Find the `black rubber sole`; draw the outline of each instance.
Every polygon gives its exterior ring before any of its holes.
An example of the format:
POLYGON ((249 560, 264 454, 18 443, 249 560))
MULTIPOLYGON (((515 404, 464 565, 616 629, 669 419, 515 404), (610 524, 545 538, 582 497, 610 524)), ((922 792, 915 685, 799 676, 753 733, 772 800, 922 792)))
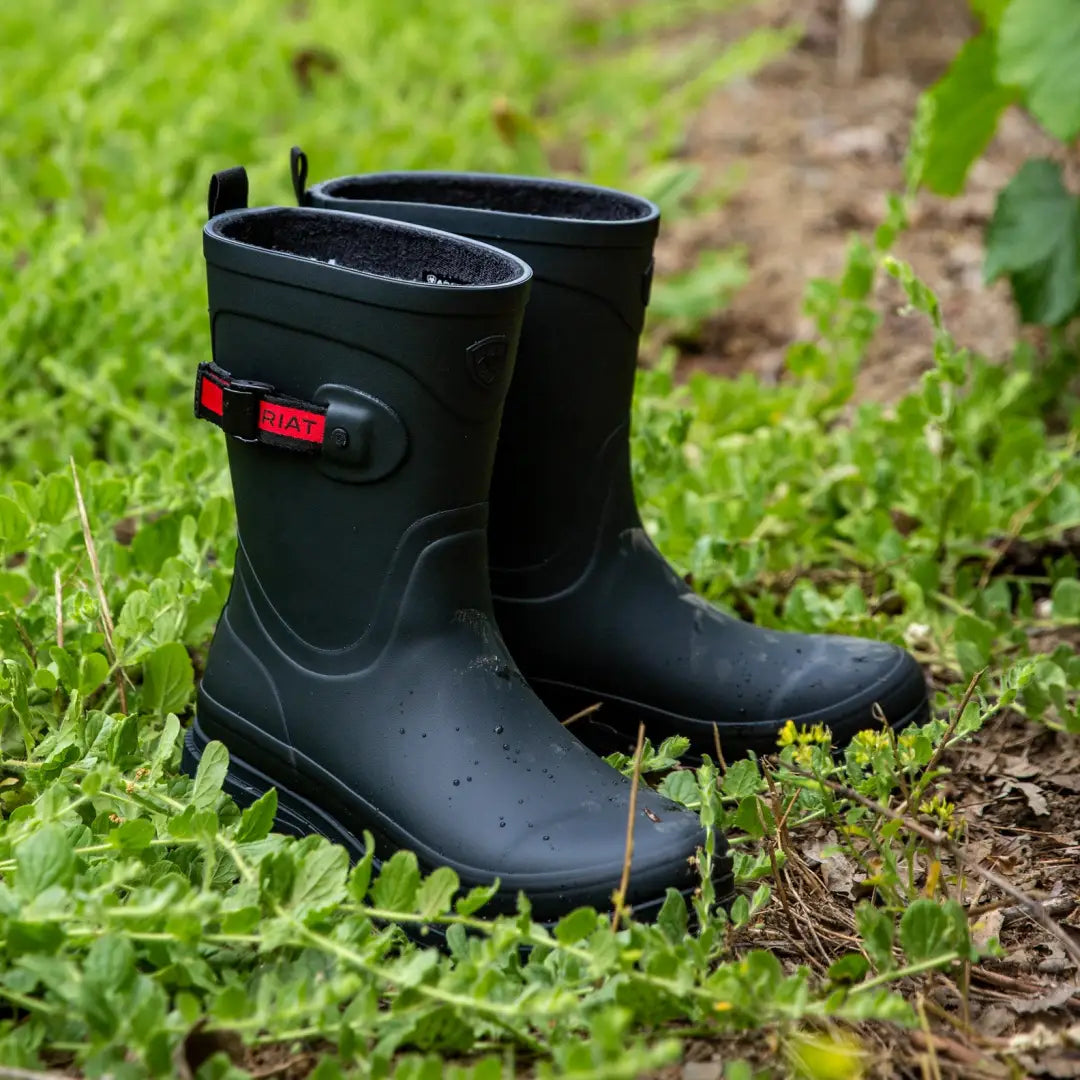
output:
MULTIPOLYGON (((570 730, 595 753, 606 755, 614 752, 633 753, 638 722, 645 722, 647 735, 656 745, 667 737, 687 734, 702 726, 700 721, 625 698, 551 680, 529 678, 529 684, 553 713, 565 722, 579 714, 580 718, 572 720, 570 730)), ((753 752, 759 756, 776 753, 779 730, 774 724, 719 723, 717 732, 725 759, 729 761, 753 752)), ((707 734, 691 739, 691 747, 684 759, 687 764, 699 764, 703 753, 715 758, 715 740, 711 727, 707 734)), ((926 723, 930 716, 929 703, 925 700, 889 725, 898 732, 910 725, 926 723)), ((868 724, 858 724, 839 731, 835 749, 842 750, 857 731, 872 726, 868 724)))
MULTIPOLYGON (((247 808, 273 787, 278 791, 278 803, 275 824, 277 832, 297 837, 317 834, 345 848, 351 861, 357 861, 365 855, 364 842, 333 816, 311 801, 238 758, 230 752, 230 762, 223 788, 239 807, 247 808)), ((718 903, 727 908, 735 898, 733 860, 729 851, 715 858, 713 880, 718 903)), ((208 740, 195 720, 186 732, 181 759, 182 770, 194 776, 208 740)), ((446 933, 439 924, 425 925, 426 935, 420 935, 421 924, 407 924, 402 927, 411 938, 442 945, 446 933)), ((657 899, 635 904, 632 909, 634 918, 645 923, 654 921, 666 897, 660 895, 657 899)), ((383 862, 378 853, 380 847, 388 847, 376 838, 376 854, 373 858, 373 871, 377 875, 383 862)), ((694 890, 685 888, 681 893, 688 901, 694 890)), ((549 929, 556 924, 552 921, 539 923, 549 929)))

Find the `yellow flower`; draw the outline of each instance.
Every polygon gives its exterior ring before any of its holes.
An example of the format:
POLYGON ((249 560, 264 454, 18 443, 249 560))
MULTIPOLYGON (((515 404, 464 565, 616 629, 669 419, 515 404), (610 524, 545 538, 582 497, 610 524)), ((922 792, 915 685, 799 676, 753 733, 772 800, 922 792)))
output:
POLYGON ((784 725, 779 734, 777 740, 778 746, 782 748, 791 745, 806 746, 816 744, 828 745, 831 741, 831 732, 826 726, 819 724, 798 728, 792 720, 788 720, 784 725))

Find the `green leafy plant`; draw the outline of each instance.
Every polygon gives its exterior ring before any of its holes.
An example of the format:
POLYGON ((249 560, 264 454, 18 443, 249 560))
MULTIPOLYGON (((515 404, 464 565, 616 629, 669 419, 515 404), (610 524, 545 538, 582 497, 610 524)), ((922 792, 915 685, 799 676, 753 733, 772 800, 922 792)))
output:
MULTIPOLYGON (((780 383, 675 376, 675 351, 639 372, 634 421, 634 472, 648 532, 704 596, 764 625, 902 640, 929 666, 939 686, 931 722, 895 737, 882 724, 835 752, 826 731, 785 729, 774 754, 757 760, 684 762, 685 740, 643 743, 639 775, 704 820, 700 891, 689 905, 672 892, 653 925, 582 908, 549 927, 535 922, 524 899, 515 915, 487 918, 485 886, 464 893, 446 867, 424 876, 408 851, 375 865, 371 843, 356 866, 326 840, 275 835, 273 793, 242 811, 222 794, 226 749, 210 746, 195 778, 179 772, 179 751, 206 645, 228 590, 236 543, 223 446, 189 417, 190 376, 207 343, 198 234, 203 182, 211 169, 244 160, 260 198, 287 198, 283 145, 301 136, 321 176, 388 167, 573 168, 659 198, 667 215, 699 213, 724 195, 677 153, 691 112, 713 86, 751 71, 791 43, 793 31, 768 30, 719 50, 713 37, 682 32, 726 0, 654 4, 424 0, 409 4, 243 0, 223 8, 155 0, 128 9, 47 2, 0 10, 2 238, 12 257, 0 267, 0 455, 0 1064, 89 1075, 238 1077, 288 1069, 314 1077, 491 1080, 520 1072, 592 1080, 638 1077, 676 1062, 690 1038, 719 1045, 731 1080, 770 1074, 780 1059, 798 1075, 852 1075, 867 1057, 866 1020, 898 1032, 923 1021, 917 998, 932 976, 965 995, 970 973, 999 948, 972 933, 965 811, 950 794, 957 754, 996 724, 1027 716, 1048 739, 1080 731, 1076 531, 1080 526, 1078 414, 1068 349, 1020 347, 1006 368, 959 349, 933 295, 891 251, 921 175, 937 176, 943 123, 971 156, 1008 89, 1060 136, 1076 98, 1047 91, 1073 77, 1013 13, 1056 5, 981 0, 986 35, 964 60, 981 94, 944 99, 916 125, 907 186, 872 239, 852 239, 843 275, 808 287, 813 338, 792 348, 780 383), (854 379, 879 322, 873 285, 885 273, 901 287, 909 316, 930 326, 934 366, 892 406, 853 403, 854 379), (708 871, 722 830, 733 847, 739 893, 729 911, 718 909, 708 871), (812 847, 853 877, 851 896, 831 893, 808 862, 812 847)), ((711 315, 741 276, 741 256, 722 252, 657 287, 657 339, 711 315)), ((1067 303, 1068 248, 1054 241, 1032 262, 1027 198, 1010 208, 998 258, 1038 302, 1067 303)), ((1039 165, 1024 184, 1052 191, 1039 165)), ((632 775, 632 757, 608 759, 632 775)))
MULTIPOLYGON (((962 190, 970 167, 987 146, 1005 109, 1016 103, 1027 109, 1052 136, 1069 145, 1080 132, 1080 75, 1075 60, 1080 44, 1080 9, 1068 0, 971 0, 983 24, 981 32, 962 47, 945 76, 924 96, 922 104, 930 117, 925 183, 939 194, 954 195, 962 190)), ((986 277, 989 282, 1007 275, 1023 321, 1051 326, 1062 326, 1080 312, 1080 197, 1067 189, 1060 161, 1037 159, 1026 161, 998 198, 996 211, 987 231, 986 277)))

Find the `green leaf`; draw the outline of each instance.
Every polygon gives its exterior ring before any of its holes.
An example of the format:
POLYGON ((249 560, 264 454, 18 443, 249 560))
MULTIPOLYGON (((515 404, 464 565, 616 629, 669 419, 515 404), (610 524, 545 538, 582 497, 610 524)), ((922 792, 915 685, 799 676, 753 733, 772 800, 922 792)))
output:
POLYGON ((444 914, 450 910, 453 898, 461 885, 456 871, 448 867, 439 867, 425 878, 417 893, 416 904, 419 914, 428 918, 444 914))
POLYGON ((241 843, 250 843, 262 840, 271 832, 276 816, 278 804, 278 798, 276 789, 271 788, 243 811, 236 832, 235 839, 241 843))
POLYGON ((868 902, 862 902, 855 908, 856 924, 866 953, 878 971, 885 972, 895 967, 892 951, 894 928, 892 918, 868 902))
POLYGON ((950 951, 951 925, 949 916, 937 902, 920 897, 910 905, 900 920, 899 931, 900 942, 909 961, 916 962, 933 958, 950 951))
POLYGON ((987 29, 997 32, 1003 13, 1012 0, 969 0, 970 6, 973 12, 987 29))
POLYGON ((381 909, 406 913, 413 913, 416 909, 416 898, 420 882, 420 873, 414 852, 402 850, 397 852, 383 864, 381 871, 372 889, 372 901, 374 906, 381 909))
POLYGON ((136 852, 146 849, 155 838, 156 832, 152 822, 144 818, 135 818, 125 822, 108 834, 108 841, 122 851, 136 852))
POLYGON ((598 918, 596 910, 591 907, 579 907, 560 919, 555 928, 554 933, 557 940, 563 945, 571 945, 587 937, 596 929, 598 918))
POLYGON ((151 766, 150 777, 151 781, 156 780, 163 770, 168 764, 176 748, 181 732, 181 726, 177 717, 174 713, 170 713, 167 717, 155 750, 151 766))
POLYGON ((0 496, 0 542, 8 551, 13 550, 27 538, 30 530, 30 523, 24 511, 15 501, 6 496, 0 496))
POLYGON ((1052 134, 1062 141, 1071 141, 1080 131, 1080 5, 1073 0, 1012 0, 1002 15, 999 28, 998 78, 1004 84, 1020 87, 1026 92, 1027 105, 1038 121, 1052 134))
POLYGON ((129 939, 119 934, 108 934, 96 940, 91 946, 87 954, 84 967, 84 981, 88 990, 95 994, 103 996, 111 992, 127 990, 135 976, 135 951, 129 939))
POLYGON ((191 803, 198 810, 210 808, 215 804, 221 792, 228 771, 229 757, 227 748, 220 742, 215 740, 207 744, 199 761, 192 789, 191 803))
POLYGON ((1080 305, 1080 210, 1077 199, 1065 189, 1059 164, 1043 159, 1034 159, 1026 162, 1006 188, 999 194, 994 214, 987 231, 987 257, 984 271, 987 281, 992 282, 1004 275, 1009 276, 1015 299, 1024 322, 1046 325, 1058 325, 1068 320, 1080 305))
POLYGON ((154 650, 144 662, 142 704, 144 710, 159 715, 179 711, 186 706, 194 687, 194 672, 191 660, 185 647, 180 642, 168 642, 154 650))
POLYGON ((869 971, 869 964, 865 956, 860 953, 847 953, 831 964, 827 972, 828 978, 835 983, 855 983, 861 981, 869 971))
POLYGON ((748 899, 744 894, 739 894, 732 904, 730 910, 730 918, 733 925, 737 928, 746 924, 750 916, 750 903, 748 899))
POLYGON ((0 598, 6 599, 16 606, 21 605, 28 595, 32 587, 30 581, 20 573, 0 570, 0 598))
POLYGON ((956 195, 962 190, 970 167, 984 150, 995 132, 1001 112, 1015 99, 1015 90, 998 85, 995 76, 995 44, 991 35, 985 33, 966 42, 945 74, 927 93, 932 112, 928 135, 923 180, 927 187, 939 194, 956 195))
POLYGON ((740 798, 754 794, 761 789, 762 781, 756 763, 752 760, 744 758, 734 762, 729 766, 725 774, 721 785, 721 789, 724 795, 735 798, 740 798))
POLYGON ((72 847, 63 829, 56 824, 46 824, 30 835, 15 849, 16 873, 16 888, 20 896, 30 901, 52 886, 69 887, 73 879, 75 866, 75 858, 72 847))
POLYGON ((7 924, 6 948, 9 954, 15 956, 25 953, 54 953, 65 939, 64 931, 61 925, 53 922, 47 923, 34 922, 17 919, 10 919, 7 924))
POLYGON ((296 860, 292 850, 282 849, 266 855, 259 863, 259 892, 264 903, 271 908, 283 902, 293 893, 297 870, 296 860))
POLYGON ((687 807, 695 809, 701 804, 701 791, 693 771, 684 769, 671 772, 665 776, 657 789, 660 794, 673 801, 687 807))
POLYGON ((1054 618, 1066 622, 1073 622, 1080 621, 1080 581, 1076 578, 1062 578, 1055 583, 1051 593, 1052 609, 1054 618))
POLYGON ((136 716, 132 714, 115 721, 107 739, 107 755, 110 762, 123 768, 128 767, 131 758, 139 756, 139 724, 136 716))
POLYGON ((656 924, 671 944, 679 944, 684 940, 688 932, 688 912, 686 900, 677 889, 670 887, 666 891, 664 902, 657 916, 656 924))
POLYGON ((83 696, 87 696, 103 684, 108 675, 110 665, 108 659, 102 653, 92 652, 83 656, 80 662, 78 682, 78 690, 83 696))
POLYGON ((463 917, 467 917, 473 914, 489 902, 499 890, 500 883, 498 879, 490 884, 474 886, 465 896, 459 897, 455 905, 456 912, 463 917))
POLYGON ((290 905, 294 910, 303 914, 322 912, 346 899, 346 881, 349 868, 348 854, 343 847, 331 843, 320 838, 320 843, 303 856, 293 884, 290 905))
POLYGON ((365 904, 371 879, 375 852, 374 836, 366 829, 363 834, 364 848, 364 853, 361 859, 356 862, 350 874, 348 882, 348 890, 353 899, 360 904, 365 904))

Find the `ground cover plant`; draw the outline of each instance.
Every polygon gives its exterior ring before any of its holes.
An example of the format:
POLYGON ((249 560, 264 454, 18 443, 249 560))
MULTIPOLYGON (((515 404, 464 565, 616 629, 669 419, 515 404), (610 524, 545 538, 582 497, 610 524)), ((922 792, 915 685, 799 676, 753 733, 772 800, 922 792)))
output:
POLYGON ((923 661, 936 690, 934 720, 897 737, 873 729, 834 756, 826 732, 786 730, 770 758, 684 765, 677 739, 612 758, 732 837, 740 897, 725 913, 705 886, 689 912, 673 894, 654 927, 582 908, 549 929, 518 916, 487 920, 484 889, 461 895, 448 869, 423 877, 407 852, 375 870, 322 840, 274 836, 272 795, 242 812, 221 794, 225 751, 208 752, 195 779, 178 772, 179 746, 202 656, 227 590, 235 543, 221 439, 190 419, 190 379, 207 345, 199 229, 206 176, 238 160, 250 165, 255 200, 287 199, 286 146, 301 138, 321 176, 388 166, 578 171, 658 197, 671 217, 702 212, 725 192, 677 158, 686 121, 714 87, 791 45, 795 32, 771 27, 721 49, 709 27, 721 3, 413 2, 200 5, 150 0, 136 9, 45 3, 0 11, 1 126, 0 415, 0 1060, 5 1068, 117 1076, 584 1077, 697 1076, 1061 1075, 1075 1064, 1080 782, 1080 467, 1074 349, 1066 334, 1017 348, 1009 365, 993 365, 954 342, 935 299, 892 249, 935 151, 929 113, 913 135, 907 190, 892 201, 876 234, 852 242, 844 275, 807 286, 814 335, 789 351, 783 380, 677 378, 675 349, 746 274, 739 252, 708 253, 686 273, 658 283, 635 409, 635 475, 649 532, 705 596, 763 624, 903 640, 923 661), (895 282, 909 318, 925 326, 934 366, 890 407, 854 400, 854 379, 882 315, 871 298, 881 278, 895 282))
MULTIPOLYGON (((1067 146, 1080 134, 1080 107, 1075 89, 1080 83, 1074 60, 1080 40, 1080 8, 1063 0, 971 0, 981 22, 980 31, 965 43, 945 75, 922 102, 930 116, 930 142, 926 180, 935 191, 955 196, 961 189, 972 165, 994 135, 1003 111, 1016 103, 1027 109, 1047 132, 1067 146)), ((1080 313, 1080 267, 1076 253, 1080 244, 1080 196, 1070 190, 1059 155, 1027 159, 998 196, 996 211, 987 231, 986 275, 989 281, 1007 275, 1023 321, 1051 326, 1063 325, 1080 313)))

